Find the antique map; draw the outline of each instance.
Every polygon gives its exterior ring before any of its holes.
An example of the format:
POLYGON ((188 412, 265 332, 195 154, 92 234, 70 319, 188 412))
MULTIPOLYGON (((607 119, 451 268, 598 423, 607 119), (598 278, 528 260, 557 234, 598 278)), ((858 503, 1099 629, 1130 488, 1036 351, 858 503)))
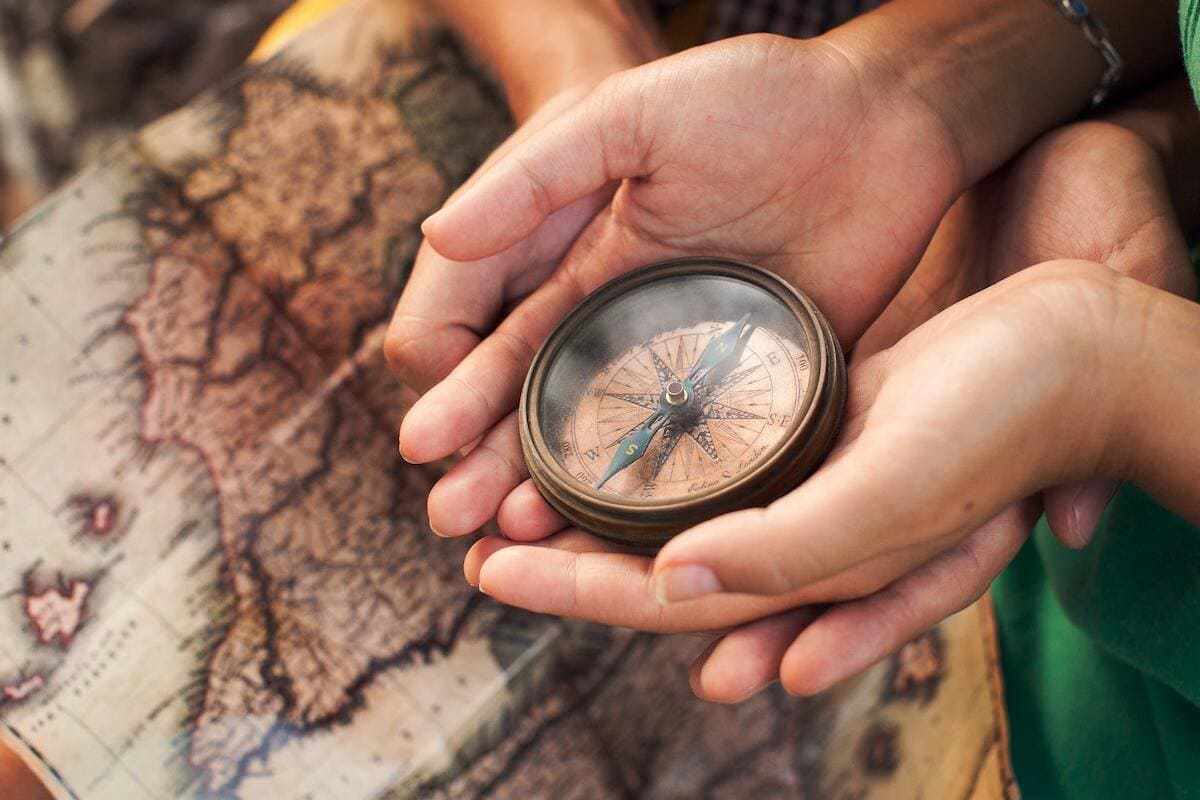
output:
POLYGON ((397 455, 393 433, 410 397, 382 364, 381 336, 419 243, 418 225, 508 131, 502 99, 450 37, 421 25, 414 6, 362 0, 278 56, 116 148, 32 215, 0 248, 0 742, 17 752, 61 798, 335 798, 999 797, 1012 790, 985 606, 968 609, 862 678, 814 701, 793 700, 776 688, 738 707, 715 707, 691 698, 685 668, 704 640, 646 636, 532 616, 498 606, 470 589, 459 569, 465 546, 429 534, 423 500, 438 471, 406 465, 397 455))

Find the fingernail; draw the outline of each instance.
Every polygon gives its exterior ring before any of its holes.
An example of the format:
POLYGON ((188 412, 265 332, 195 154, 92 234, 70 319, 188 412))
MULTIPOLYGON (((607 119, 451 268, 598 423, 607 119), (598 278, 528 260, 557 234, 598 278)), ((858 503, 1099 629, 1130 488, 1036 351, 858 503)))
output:
POLYGON ((441 532, 436 528, 434 526, 431 520, 428 522, 428 526, 431 532, 437 536, 443 538, 447 538, 447 535, 441 532))
POLYGON ((436 220, 444 215, 447 209, 453 205, 454 201, 452 198, 437 211, 430 215, 422 222, 421 227, 422 232, 427 235, 430 225, 436 224, 436 220))
POLYGON ((662 570, 654 579, 654 590, 658 602, 663 605, 697 598, 722 591, 721 585, 712 569, 699 565, 683 565, 662 570))

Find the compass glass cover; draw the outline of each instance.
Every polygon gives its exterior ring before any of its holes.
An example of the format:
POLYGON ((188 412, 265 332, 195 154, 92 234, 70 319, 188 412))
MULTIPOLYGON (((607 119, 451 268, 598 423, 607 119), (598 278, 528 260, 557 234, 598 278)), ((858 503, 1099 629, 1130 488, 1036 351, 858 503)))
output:
POLYGON ((772 455, 808 408, 812 384, 811 345, 804 327, 787 304, 755 283, 727 275, 675 274, 634 286, 584 316, 551 356, 540 392, 539 417, 542 437, 564 471, 581 484, 613 500, 675 502, 723 488, 772 455))

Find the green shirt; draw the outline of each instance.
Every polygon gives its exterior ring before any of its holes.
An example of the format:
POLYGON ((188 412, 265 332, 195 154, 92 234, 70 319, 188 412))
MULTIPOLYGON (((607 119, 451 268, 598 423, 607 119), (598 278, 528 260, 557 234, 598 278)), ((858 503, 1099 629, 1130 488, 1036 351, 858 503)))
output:
MULTIPOLYGON (((1043 520, 1013 563, 994 585, 1015 771, 1025 798, 1147 799, 1200 798, 1200 531, 1162 508, 1135 487, 1124 487, 1111 503, 1089 548, 1075 553, 1058 544, 1043 520)), ((1194 90, 1200 99, 1200 0, 1181 0, 1180 17, 1185 59, 1194 90)))
POLYGON ((1124 487, 1113 500, 1090 547, 1076 553, 1059 544, 1043 521, 1015 560, 994 586, 1015 772, 1025 798, 1125 798, 1200 798, 1200 531, 1156 505, 1152 499, 1133 487, 1124 487))

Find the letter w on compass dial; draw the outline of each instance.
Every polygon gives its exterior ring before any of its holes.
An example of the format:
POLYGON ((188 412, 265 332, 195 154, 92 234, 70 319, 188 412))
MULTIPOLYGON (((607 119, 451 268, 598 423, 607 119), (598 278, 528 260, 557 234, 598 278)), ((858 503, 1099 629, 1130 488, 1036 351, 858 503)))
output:
POLYGON ((571 470, 598 489, 624 496, 663 499, 682 497, 726 482, 780 439, 787 420, 802 399, 807 379, 803 354, 793 342, 753 324, 749 313, 735 321, 711 321, 663 332, 619 355, 596 375, 568 426, 581 469, 571 470))

